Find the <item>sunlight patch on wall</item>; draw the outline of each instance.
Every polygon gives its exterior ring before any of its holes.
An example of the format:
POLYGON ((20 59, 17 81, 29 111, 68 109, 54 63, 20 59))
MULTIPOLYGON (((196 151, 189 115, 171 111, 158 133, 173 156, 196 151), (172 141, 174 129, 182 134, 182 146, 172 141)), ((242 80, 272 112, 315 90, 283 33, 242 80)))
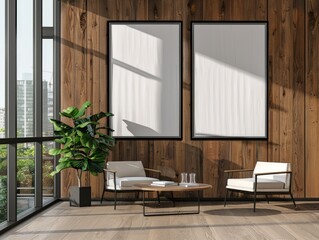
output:
POLYGON ((114 117, 113 128, 118 130, 115 135, 133 136, 137 132, 133 128, 137 126, 129 126, 130 122, 140 125, 139 134, 146 135, 147 137, 147 129, 152 129, 159 134, 161 131, 160 119, 161 119, 160 113, 161 105, 161 82, 148 78, 128 70, 120 66, 113 65, 113 77, 117 80, 116 84, 113 84, 112 92, 113 96, 113 104, 112 108, 115 109, 117 114, 114 117), (142 126, 144 126, 145 130, 141 130, 142 126), (125 122, 121 120, 128 120, 125 122))
POLYGON ((195 78, 198 79, 195 89, 195 94, 197 98, 195 109, 196 120, 195 125, 195 132, 200 135, 204 135, 208 134, 216 136, 265 136, 265 112, 263 107, 266 103, 265 81, 260 77, 249 72, 244 71, 231 65, 210 58, 197 52, 195 55, 195 78))

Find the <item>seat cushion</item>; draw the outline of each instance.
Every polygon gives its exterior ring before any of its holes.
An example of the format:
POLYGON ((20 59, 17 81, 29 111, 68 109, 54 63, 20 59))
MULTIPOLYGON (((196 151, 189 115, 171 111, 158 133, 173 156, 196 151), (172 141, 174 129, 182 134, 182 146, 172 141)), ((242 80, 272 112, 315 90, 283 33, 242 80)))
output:
MULTIPOLYGON (((253 178, 235 178, 233 179, 228 179, 226 188, 252 192, 254 191, 255 179, 253 178)), ((275 180, 264 178, 262 178, 258 177, 257 190, 260 191, 271 191, 275 190, 280 191, 284 191, 285 189, 285 185, 283 182, 275 180)))
MULTIPOLYGON (((121 177, 123 178, 118 178, 116 179, 116 183, 117 187, 121 188, 122 187, 131 187, 137 184, 149 184, 153 182, 154 181, 158 181, 158 179, 149 177, 121 177)), ((109 187, 111 188, 113 187, 114 189, 114 182, 115 181, 111 180, 109 182, 109 187)))

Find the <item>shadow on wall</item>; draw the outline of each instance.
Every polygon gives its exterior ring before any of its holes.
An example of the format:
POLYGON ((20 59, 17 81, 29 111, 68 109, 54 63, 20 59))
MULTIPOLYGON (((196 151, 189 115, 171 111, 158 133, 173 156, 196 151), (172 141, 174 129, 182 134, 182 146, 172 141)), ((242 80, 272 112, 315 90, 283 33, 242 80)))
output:
MULTIPOLYGON (((220 196, 218 197, 224 197, 226 191, 225 189, 227 180, 227 176, 224 172, 224 170, 235 169, 239 169, 243 168, 239 165, 231 161, 231 159, 220 159, 216 160, 218 167, 218 185, 217 185, 220 192, 219 193, 220 196)), ((239 177, 239 175, 232 175, 234 176, 229 176, 232 177, 239 177)))
POLYGON ((126 120, 122 120, 127 124, 127 130, 132 133, 133 136, 142 136, 140 137, 149 136, 160 136, 160 134, 151 128, 126 120))
MULTIPOLYGON (((193 142, 194 145, 178 142, 178 146, 174 140, 168 142, 159 140, 142 141, 143 150, 138 148, 142 146, 135 143, 137 141, 118 140, 116 149, 114 149, 113 156, 117 156, 112 160, 119 160, 142 161, 145 167, 153 168, 161 171, 161 180, 166 180, 180 182, 181 178, 180 176, 182 172, 192 173, 196 173, 196 182, 211 184, 213 189, 206 192, 201 192, 200 195, 209 198, 222 198, 225 196, 226 176, 224 170, 232 169, 253 168, 254 163, 249 163, 249 165, 244 165, 240 159, 235 159, 231 156, 231 152, 227 143, 219 149, 216 148, 217 153, 213 159, 210 153, 206 155, 202 149, 202 145, 196 146, 199 142, 193 142)), ((185 193, 174 193, 175 198, 182 198, 197 197, 196 192, 189 192, 185 193)), ((241 177, 251 177, 251 172, 244 174, 237 173, 230 176, 234 178, 241 177)), ((235 192, 231 192, 231 197, 252 197, 249 195, 239 194, 235 192)), ((133 123, 127 121, 128 126, 135 128, 144 127, 133 123)), ((162 194, 171 198, 171 193, 166 194, 162 194)), ((122 195, 126 197, 130 195, 122 195)), ((149 129, 145 128, 147 132, 149 129)))
POLYGON ((196 173, 196 181, 199 182, 203 182, 203 152, 201 148, 189 144, 185 144, 185 169, 186 172, 191 173, 191 172, 196 173))
MULTIPOLYGON (((184 152, 184 159, 177 160, 175 154, 167 159, 157 159, 154 161, 158 164, 153 167, 161 171, 161 176, 162 180, 168 180, 180 182, 181 180, 180 176, 182 172, 192 173, 196 173, 196 182, 201 183, 205 183, 213 185, 212 193, 214 196, 207 196, 205 197, 219 198, 223 198, 225 194, 226 179, 226 175, 223 170, 230 169, 240 169, 243 167, 235 162, 235 159, 231 159, 230 153, 227 152, 223 153, 215 159, 210 159, 204 156, 203 150, 200 147, 189 144, 183 144, 182 148, 184 152)), ((174 196, 178 198, 195 198, 197 193, 195 192, 187 192, 185 193, 174 193, 174 196)), ((234 174, 233 177, 248 177, 247 175, 239 174, 234 174)), ((177 152, 173 149, 165 149, 165 152, 172 151, 175 153, 177 152)), ((233 197, 237 197, 236 193, 231 193, 233 197)), ((203 196, 204 192, 200 192, 201 196, 203 196)), ((168 148, 171 145, 167 145, 168 148)))
POLYGON ((242 166, 232 161, 231 157, 229 153, 223 153, 224 157, 219 157, 216 159, 211 159, 205 158, 202 148, 197 147, 189 144, 185 144, 185 164, 184 162, 185 169, 180 169, 181 171, 185 171, 189 173, 192 172, 196 173, 196 182, 203 182, 208 183, 204 179, 204 174, 209 174, 211 179, 215 177, 215 181, 218 181, 218 184, 214 183, 209 183, 220 188, 225 188, 226 182, 226 175, 224 174, 224 170, 231 169, 241 169, 242 166), (204 164, 204 160, 205 162, 205 167, 204 164))

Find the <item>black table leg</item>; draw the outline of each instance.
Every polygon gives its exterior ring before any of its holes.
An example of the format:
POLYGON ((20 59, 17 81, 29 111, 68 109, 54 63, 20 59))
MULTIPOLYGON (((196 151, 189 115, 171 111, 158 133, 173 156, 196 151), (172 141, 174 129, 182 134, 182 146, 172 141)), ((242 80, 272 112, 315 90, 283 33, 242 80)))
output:
POLYGON ((150 213, 146 213, 145 198, 145 191, 143 191, 143 215, 146 216, 159 216, 176 215, 180 215, 195 214, 199 214, 200 212, 200 190, 198 190, 197 193, 197 211, 184 211, 166 212, 162 212, 150 213))
POLYGON ((198 212, 197 212, 199 215, 200 211, 200 192, 198 189, 197 193, 198 207, 198 212))
POLYGON ((143 191, 143 215, 146 216, 145 211, 145 191, 143 191))

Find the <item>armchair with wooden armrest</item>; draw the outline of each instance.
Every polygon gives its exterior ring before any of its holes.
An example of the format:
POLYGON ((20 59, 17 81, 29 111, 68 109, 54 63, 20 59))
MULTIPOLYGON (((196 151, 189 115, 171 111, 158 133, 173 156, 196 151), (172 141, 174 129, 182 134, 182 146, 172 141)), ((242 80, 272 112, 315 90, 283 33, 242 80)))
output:
MULTIPOLYGON (((105 191, 114 192, 114 209, 116 209, 117 199, 117 192, 140 192, 139 188, 135 187, 136 184, 142 184, 147 183, 145 184, 151 183, 160 179, 160 171, 153 169, 148 168, 144 168, 141 161, 109 161, 106 166, 108 167, 104 170, 104 187, 101 199, 101 203, 102 203, 105 191), (146 172, 149 172, 157 175, 158 178, 151 177, 147 177, 146 172)), ((159 192, 158 194, 158 200, 159 198, 159 192)))
POLYGON ((290 163, 270 162, 262 162, 258 161, 254 169, 230 170, 226 170, 223 172, 227 174, 226 193, 224 202, 224 206, 226 206, 228 192, 233 191, 246 192, 254 194, 254 205, 253 209, 255 213, 256 205, 256 195, 261 194, 265 195, 268 202, 268 194, 289 194, 292 200, 295 207, 297 207, 291 191, 291 186, 292 172, 290 169, 290 163), (252 177, 248 178, 228 178, 230 174, 240 172, 253 172, 252 177))

